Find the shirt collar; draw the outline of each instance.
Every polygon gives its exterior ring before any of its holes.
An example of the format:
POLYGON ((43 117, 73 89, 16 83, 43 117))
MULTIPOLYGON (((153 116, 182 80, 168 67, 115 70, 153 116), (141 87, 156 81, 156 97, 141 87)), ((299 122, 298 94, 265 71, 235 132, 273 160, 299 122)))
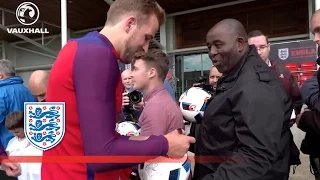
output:
POLYGON ((165 89, 164 85, 163 84, 153 89, 144 96, 144 102, 147 102, 149 100, 155 95, 159 92, 165 89))
POLYGON ((271 61, 269 59, 267 64, 270 68, 272 66, 271 61))

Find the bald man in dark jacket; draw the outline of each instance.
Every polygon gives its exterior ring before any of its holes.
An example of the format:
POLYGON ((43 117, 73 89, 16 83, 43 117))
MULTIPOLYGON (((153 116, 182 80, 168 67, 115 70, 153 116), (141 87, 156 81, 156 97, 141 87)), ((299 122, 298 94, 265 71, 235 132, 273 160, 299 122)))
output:
POLYGON ((199 129, 199 133, 196 138, 196 162, 194 176, 194 180, 288 180, 290 163, 290 138, 292 135, 290 131, 289 123, 292 111, 292 104, 278 76, 261 59, 254 46, 249 46, 247 42, 247 35, 243 26, 239 21, 232 19, 227 19, 221 21, 210 30, 207 35, 207 44, 209 51, 209 56, 213 63, 223 75, 218 82, 215 96, 205 110, 204 117, 199 129))

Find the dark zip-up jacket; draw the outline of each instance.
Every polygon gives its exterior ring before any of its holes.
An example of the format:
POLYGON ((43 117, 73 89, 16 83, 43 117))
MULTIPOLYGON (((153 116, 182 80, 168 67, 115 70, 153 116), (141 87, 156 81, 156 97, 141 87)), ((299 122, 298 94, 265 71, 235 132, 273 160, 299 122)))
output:
MULTIPOLYGON (((298 126, 299 128, 305 132, 306 132, 306 136, 301 146, 301 150, 303 153, 311 155, 316 157, 320 157, 320 146, 318 142, 319 142, 320 134, 320 102, 319 95, 320 87, 319 89, 320 77, 320 72, 318 69, 317 75, 307 80, 306 81, 301 88, 302 98, 303 96, 304 102, 307 104, 308 108, 312 111, 308 111, 304 112, 300 119, 298 126)), ((319 57, 316 64, 320 64, 320 58, 319 57)))
POLYGON ((224 76, 219 80, 215 96, 211 102, 207 106, 196 140, 196 156, 195 175, 193 179, 200 180, 287 180, 289 175, 290 159, 290 147, 291 143, 290 139, 292 135, 289 128, 289 123, 292 111, 292 103, 278 77, 261 59, 254 46, 250 46, 248 51, 230 74, 224 76))

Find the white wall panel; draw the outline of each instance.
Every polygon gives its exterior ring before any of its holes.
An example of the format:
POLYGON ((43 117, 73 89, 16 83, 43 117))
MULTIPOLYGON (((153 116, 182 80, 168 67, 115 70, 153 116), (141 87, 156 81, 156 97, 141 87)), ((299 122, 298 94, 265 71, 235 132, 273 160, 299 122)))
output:
MULTIPOLYGON (((25 85, 28 86, 28 81, 31 74, 34 70, 50 70, 47 68, 48 69, 37 68, 37 66, 53 64, 55 60, 55 56, 47 52, 42 49, 31 44, 26 42, 27 43, 21 43, 17 44, 17 46, 34 51, 45 54, 50 55, 48 56, 38 54, 24 50, 14 47, 14 45, 8 45, 6 49, 7 51, 7 59, 11 60, 14 63, 17 70, 17 75, 21 76, 23 78, 24 82, 25 85), (34 67, 35 65, 35 68, 31 70, 18 70, 21 68, 34 67)), ((49 44, 48 43, 47 47, 57 52, 60 50, 61 46, 61 42, 59 38, 56 39, 49 44)))
POLYGON ((24 85, 28 87, 29 87, 28 84, 28 80, 32 72, 33 71, 28 71, 24 72, 18 72, 17 75, 21 77, 24 81, 24 85))
MULTIPOLYGON (((29 67, 53 64, 55 60, 55 58, 46 56, 23 50, 16 48, 12 46, 8 48, 7 47, 8 51, 7 56, 9 60, 13 61, 16 67, 16 69, 29 67)), ((42 49, 31 44, 26 42, 21 42, 23 43, 16 44, 17 46, 34 51, 52 56, 54 56, 42 49)), ((17 75, 21 76, 24 80, 24 84, 28 87, 28 80, 31 74, 34 70, 47 70, 49 71, 51 69, 46 69, 36 68, 33 70, 23 71, 19 70, 17 71, 17 75)), ((61 40, 60 38, 56 38, 56 39, 49 43, 46 47, 47 47, 57 52, 61 49, 61 40)), ((78 33, 72 35, 71 38, 79 38, 83 36, 88 33, 78 33)), ((50 39, 45 40, 45 44, 46 43, 50 41, 50 39)), ((41 40, 39 40, 38 43, 41 43, 41 40)))

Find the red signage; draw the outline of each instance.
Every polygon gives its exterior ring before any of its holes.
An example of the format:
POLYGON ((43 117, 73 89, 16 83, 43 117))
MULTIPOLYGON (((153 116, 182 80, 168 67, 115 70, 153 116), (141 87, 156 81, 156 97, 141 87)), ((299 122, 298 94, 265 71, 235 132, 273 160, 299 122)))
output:
POLYGON ((316 57, 316 48, 315 46, 312 46, 308 47, 294 48, 290 49, 290 57, 293 58, 299 58, 312 57, 312 58, 316 57))
POLYGON ((273 44, 271 46, 270 54, 269 56, 271 60, 275 60, 279 63, 283 64, 292 63, 296 63, 300 64, 302 62, 312 62, 316 61, 317 57, 316 44, 311 40, 302 40, 304 41, 289 42, 285 43, 273 44))

